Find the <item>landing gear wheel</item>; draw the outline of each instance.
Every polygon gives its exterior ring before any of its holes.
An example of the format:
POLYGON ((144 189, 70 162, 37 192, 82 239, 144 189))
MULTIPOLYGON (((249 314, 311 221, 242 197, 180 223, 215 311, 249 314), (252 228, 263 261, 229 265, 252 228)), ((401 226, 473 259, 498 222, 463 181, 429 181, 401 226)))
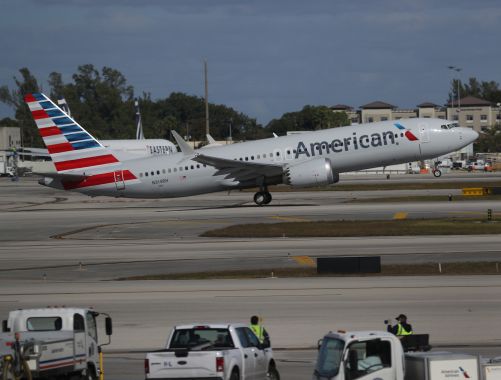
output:
POLYGON ((264 204, 268 204, 272 201, 272 197, 271 193, 267 192, 263 193, 265 194, 265 199, 264 204))
MULTIPOLYGON (((266 204, 267 197, 266 196, 266 192, 260 192, 262 191, 258 192, 254 195, 254 202, 259 206, 266 204)), ((271 195, 270 197, 270 202, 271 200, 271 195)))
POLYGON ((278 370, 275 368, 277 367, 270 367, 267 374, 267 379, 272 380, 280 380, 280 376, 278 370))
POLYGON ((433 170, 433 175, 438 178, 439 177, 443 174, 442 173, 440 170, 436 169, 437 170, 433 170))

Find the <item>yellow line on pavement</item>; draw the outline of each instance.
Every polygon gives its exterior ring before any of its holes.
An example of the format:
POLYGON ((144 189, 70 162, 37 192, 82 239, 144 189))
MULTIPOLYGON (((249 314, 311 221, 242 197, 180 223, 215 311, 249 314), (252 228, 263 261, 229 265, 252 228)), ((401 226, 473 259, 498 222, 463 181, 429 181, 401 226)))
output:
POLYGON ((396 220, 403 220, 407 218, 408 214, 407 212, 398 212, 394 214, 393 219, 396 220))
POLYGON ((315 267, 316 265, 315 260, 308 256, 293 256, 293 259, 299 264, 304 266, 315 267))

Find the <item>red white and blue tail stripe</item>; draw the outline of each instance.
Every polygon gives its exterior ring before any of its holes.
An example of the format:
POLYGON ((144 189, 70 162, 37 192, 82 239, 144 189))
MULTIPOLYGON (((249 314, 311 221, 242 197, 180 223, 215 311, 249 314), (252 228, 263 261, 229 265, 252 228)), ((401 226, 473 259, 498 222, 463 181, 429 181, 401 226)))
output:
POLYGON ((58 172, 66 172, 70 170, 84 169, 106 165, 115 164, 119 162, 114 155, 110 154, 99 142, 77 123, 44 95, 39 93, 25 95, 25 99, 30 109, 33 117, 50 155, 58 172))
POLYGON ((30 110, 56 169, 59 174, 84 174, 88 177, 80 182, 62 183, 66 189, 103 185, 111 183, 117 183, 117 175, 120 181, 132 180, 137 179, 129 170, 121 170, 121 163, 115 156, 72 118, 42 93, 33 93, 25 96, 25 100, 30 110))

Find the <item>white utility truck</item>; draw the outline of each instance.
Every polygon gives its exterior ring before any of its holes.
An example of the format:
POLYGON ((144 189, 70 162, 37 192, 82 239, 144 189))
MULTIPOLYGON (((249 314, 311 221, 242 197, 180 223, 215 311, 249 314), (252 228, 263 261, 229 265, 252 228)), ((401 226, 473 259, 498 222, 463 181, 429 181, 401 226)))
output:
POLYGON ((95 379, 99 377, 102 366, 101 346, 98 342, 98 329, 97 318, 100 314, 105 316, 105 328, 108 341, 104 344, 109 344, 112 331, 112 321, 108 315, 84 308, 53 307, 37 309, 21 309, 10 312, 7 320, 3 321, 0 336, 0 354, 2 361, 0 372, 4 378, 20 378, 48 379, 57 377, 68 378, 76 375, 84 379, 95 379), (29 368, 29 375, 22 373, 29 368), (6 372, 12 372, 11 377, 6 372))
MULTIPOLYGON (((319 351, 312 380, 441 380, 462 379, 479 380, 483 378, 480 369, 479 357, 475 355, 460 354, 447 352, 404 352, 400 339, 388 332, 372 331, 357 331, 349 332, 339 331, 335 333, 329 333, 324 337, 319 345, 319 351)), ((491 364, 490 371, 494 371, 493 364, 491 364)))
POLYGON ((250 328, 244 324, 230 323, 220 323, 218 324, 195 324, 175 326, 169 336, 165 349, 155 352, 147 353, 145 361, 145 379, 171 379, 238 380, 279 380, 279 373, 269 344, 261 344, 250 328))

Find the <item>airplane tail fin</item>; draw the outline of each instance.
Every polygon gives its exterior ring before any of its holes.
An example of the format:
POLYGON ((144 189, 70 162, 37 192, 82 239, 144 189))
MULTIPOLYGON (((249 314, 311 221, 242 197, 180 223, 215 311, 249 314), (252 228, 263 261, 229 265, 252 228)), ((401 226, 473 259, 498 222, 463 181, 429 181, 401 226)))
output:
POLYGON ((51 101, 48 97, 41 93, 32 93, 25 96, 25 100, 30 110, 56 169, 58 173, 83 173, 89 169, 102 168, 106 170, 111 170, 120 165, 120 161, 72 118, 51 101))

